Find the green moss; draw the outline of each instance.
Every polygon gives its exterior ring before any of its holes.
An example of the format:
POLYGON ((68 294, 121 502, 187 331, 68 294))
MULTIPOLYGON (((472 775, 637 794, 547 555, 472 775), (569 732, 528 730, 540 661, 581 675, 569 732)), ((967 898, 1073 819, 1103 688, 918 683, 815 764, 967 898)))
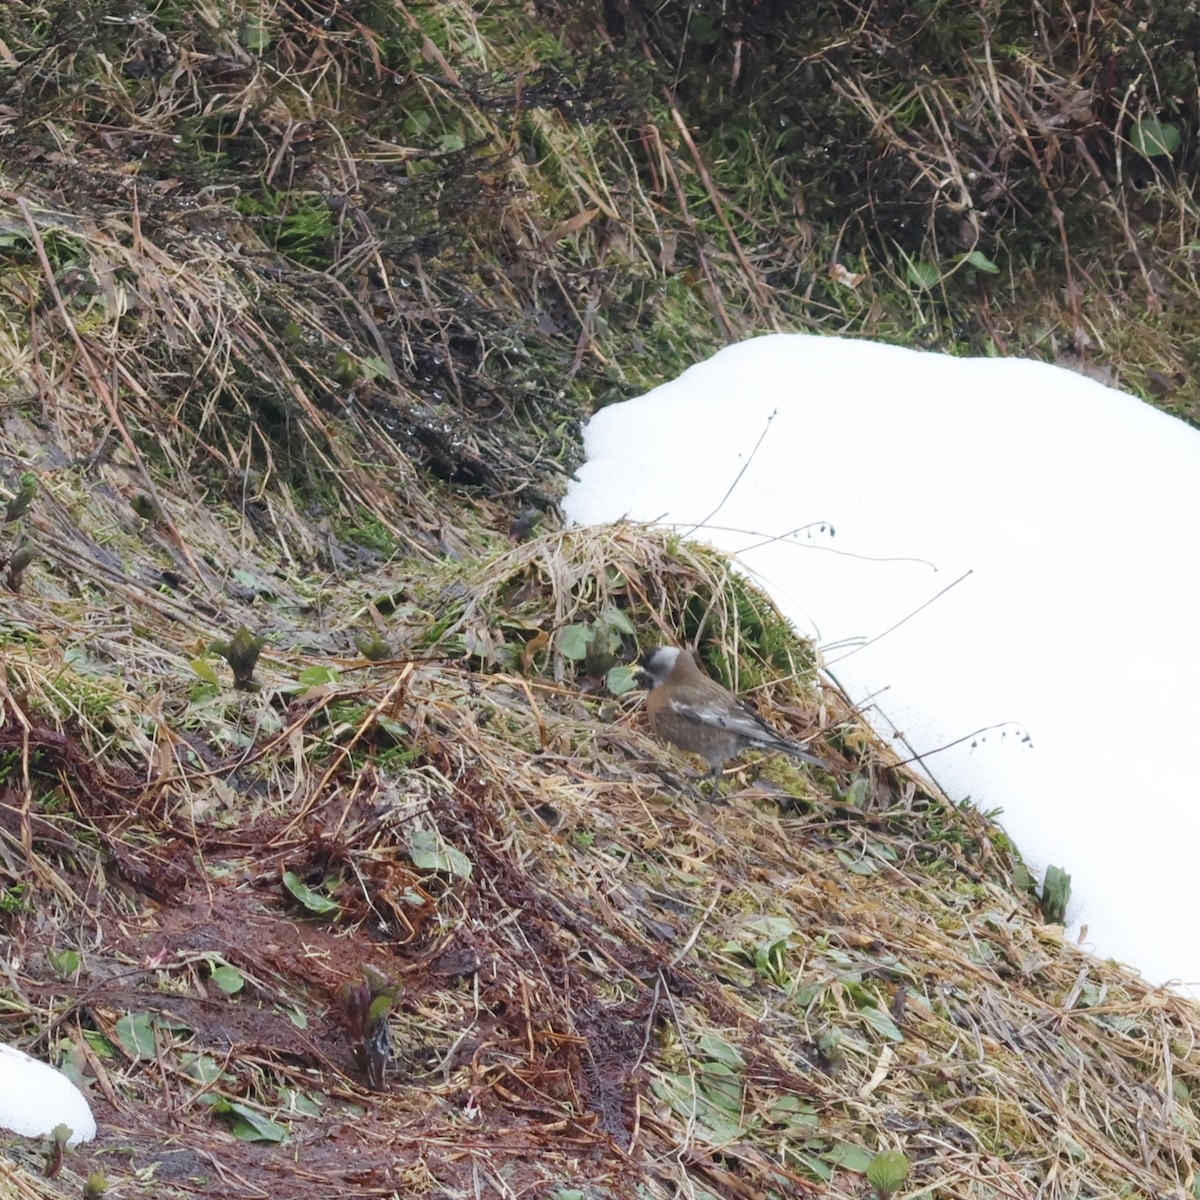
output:
POLYGON ((391 532, 380 520, 367 516, 356 524, 344 526, 341 531, 341 535, 346 541, 367 547, 383 557, 390 558, 396 553, 398 548, 391 532))
POLYGON ((304 265, 323 269, 332 264, 330 241, 333 234, 333 223, 327 199, 318 194, 276 190, 264 187, 259 195, 243 194, 234 202, 237 211, 249 217, 263 218, 254 222, 267 244, 282 255, 304 265))

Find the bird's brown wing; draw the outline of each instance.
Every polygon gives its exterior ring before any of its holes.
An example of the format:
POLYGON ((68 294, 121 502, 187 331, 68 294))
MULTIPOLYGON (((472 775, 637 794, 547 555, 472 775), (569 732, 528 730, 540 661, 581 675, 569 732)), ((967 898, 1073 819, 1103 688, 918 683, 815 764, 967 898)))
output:
POLYGON ((748 709, 722 704, 690 703, 673 699, 666 706, 682 717, 698 724, 721 730, 751 742, 768 743, 785 742, 748 709))
POLYGON ((693 703, 672 699, 664 706, 682 718, 699 725, 721 730, 749 745, 756 745, 782 751, 827 770, 827 764, 810 754, 799 744, 778 734, 749 709, 740 705, 693 703))

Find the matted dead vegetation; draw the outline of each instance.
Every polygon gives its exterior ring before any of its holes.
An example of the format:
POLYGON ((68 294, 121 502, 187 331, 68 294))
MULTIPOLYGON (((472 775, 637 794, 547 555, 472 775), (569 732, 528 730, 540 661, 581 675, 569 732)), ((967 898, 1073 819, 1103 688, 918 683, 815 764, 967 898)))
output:
MULTIPOLYGON (((1196 1007, 1070 948, 1014 885, 1007 843, 976 813, 951 807, 889 758, 843 703, 806 669, 755 690, 764 713, 816 741, 835 772, 816 776, 773 761, 739 768, 716 803, 681 786, 679 764, 643 735, 634 702, 591 696, 584 680, 555 680, 554 634, 617 604, 647 630, 694 628, 710 655, 769 642, 771 610, 711 556, 632 528, 546 535, 462 574, 446 592, 440 641, 384 664, 270 648, 254 693, 208 684, 178 651, 174 615, 130 601, 127 652, 106 665, 102 642, 83 657, 26 597, 13 602, 25 635, 5 645, 3 755, 11 765, 0 809, 10 951, 3 1035, 42 1052, 64 1049, 89 1084, 102 1138, 69 1158, 64 1179, 101 1165, 112 1184, 153 1176, 159 1193, 433 1195, 862 1195, 864 1166, 876 1150, 903 1149, 913 1166, 905 1193, 947 1196, 1177 1194, 1192 1189, 1200 1133, 1189 1097, 1200 1069, 1196 1007), (344 990, 367 979, 395 985, 391 1063, 378 1090, 369 1089, 344 990), (512 653, 518 673, 460 656, 466 642, 495 661, 512 653)), ((761 676, 779 664, 747 662, 761 676)))
MULTIPOLYGON (((920 23, 836 4, 817 27, 805 6, 324 3, 123 4, 11 0, 0 17, 0 657, 0 1038, 64 1063, 88 1088, 102 1133, 46 1181, 39 1149, 5 1142, 0 1196, 76 1196, 89 1170, 104 1169, 112 1195, 692 1197, 863 1196, 871 1155, 901 1149, 912 1165, 904 1196, 1197 1195, 1196 1007, 1079 952, 1041 919, 1005 837, 976 812, 949 804, 880 747, 765 600, 710 552, 637 527, 558 532, 552 511, 583 412, 756 329, 810 327, 1050 354, 1069 347, 1129 379, 1150 362, 1177 408, 1191 403, 1176 332, 1193 309, 1193 203, 1158 154, 1116 174, 1097 146, 1128 150, 1134 119, 1178 123, 1190 156, 1189 109, 1147 73, 1105 126, 1097 96, 1124 78, 1087 74, 1103 40, 1069 32, 1068 14, 1039 10, 1049 59, 1018 46, 1007 8, 993 74, 906 71, 918 46, 960 47, 972 6, 935 5, 920 23), (644 736, 636 697, 605 692, 611 668, 664 638, 698 644, 709 668, 822 753, 828 775, 768 759, 741 762, 712 802, 685 786, 685 765, 644 736), (1028 257, 997 243, 1068 183, 1078 198, 1092 180, 1105 202, 1070 210, 1028 257), (793 77, 827 107, 804 128, 761 120, 793 77), (966 177, 989 138, 998 149, 981 182, 966 177), (1004 267, 1005 288, 989 287, 975 252, 1004 267)), ((1158 16, 1142 49, 1161 68, 1175 52, 1158 16)), ((1119 12, 1091 18, 1124 48, 1136 31, 1119 12)))

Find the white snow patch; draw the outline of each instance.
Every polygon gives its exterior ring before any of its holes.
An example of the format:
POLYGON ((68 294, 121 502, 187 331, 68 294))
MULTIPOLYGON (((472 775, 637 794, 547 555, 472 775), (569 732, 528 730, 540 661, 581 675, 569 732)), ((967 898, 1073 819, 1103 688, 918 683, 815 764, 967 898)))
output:
POLYGON ((9 1045, 0 1043, 0 1127, 22 1136, 31 1137, 47 1137, 58 1124, 66 1125, 73 1131, 67 1145, 73 1147, 96 1137, 97 1127, 88 1101, 76 1086, 61 1072, 9 1045))

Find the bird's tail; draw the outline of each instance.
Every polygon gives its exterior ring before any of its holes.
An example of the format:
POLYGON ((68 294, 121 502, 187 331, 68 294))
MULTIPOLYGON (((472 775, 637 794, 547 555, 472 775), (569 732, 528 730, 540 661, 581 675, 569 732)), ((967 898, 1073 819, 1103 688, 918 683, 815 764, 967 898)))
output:
POLYGON ((798 743, 782 740, 776 744, 776 748, 796 758, 827 771, 832 770, 826 763, 810 754, 802 747, 798 743))

